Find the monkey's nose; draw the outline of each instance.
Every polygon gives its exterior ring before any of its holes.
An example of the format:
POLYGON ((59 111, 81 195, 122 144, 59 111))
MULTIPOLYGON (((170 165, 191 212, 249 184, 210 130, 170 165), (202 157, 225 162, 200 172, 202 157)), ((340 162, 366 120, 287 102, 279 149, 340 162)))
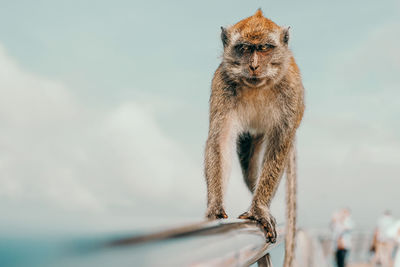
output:
POLYGON ((253 66, 255 65, 249 65, 249 68, 253 71, 257 70, 259 67, 259 65, 253 66))

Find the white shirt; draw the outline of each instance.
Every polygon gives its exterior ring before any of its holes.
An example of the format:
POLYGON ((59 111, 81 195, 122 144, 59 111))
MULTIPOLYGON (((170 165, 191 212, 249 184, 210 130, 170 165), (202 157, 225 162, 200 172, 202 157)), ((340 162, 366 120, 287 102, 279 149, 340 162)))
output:
POLYGON ((334 248, 338 248, 339 244, 339 240, 344 249, 350 249, 351 247, 351 232, 354 226, 354 223, 352 219, 348 216, 344 218, 341 218, 335 221, 332 226, 333 234, 334 248))
POLYGON ((386 242, 391 240, 390 236, 388 235, 388 231, 391 227, 393 225, 394 221, 393 217, 390 215, 384 215, 378 220, 377 227, 377 240, 381 242, 386 242))
POLYGON ((391 224, 388 228, 386 232, 387 237, 392 239, 395 240, 400 246, 400 220, 397 221, 391 224))

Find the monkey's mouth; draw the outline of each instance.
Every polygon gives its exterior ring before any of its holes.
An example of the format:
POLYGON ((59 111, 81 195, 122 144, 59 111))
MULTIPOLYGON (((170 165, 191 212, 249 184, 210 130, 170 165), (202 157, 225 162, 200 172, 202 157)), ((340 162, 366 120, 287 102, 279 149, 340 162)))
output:
POLYGON ((262 80, 257 77, 249 77, 251 78, 246 78, 247 82, 251 84, 256 84, 260 82, 262 80))
POLYGON ((242 80, 244 84, 250 87, 259 87, 264 85, 266 81, 265 78, 257 77, 244 77, 242 80))
POLYGON ((251 77, 245 77, 244 80, 246 83, 253 85, 256 85, 262 82, 264 80, 260 77, 250 76, 251 77))

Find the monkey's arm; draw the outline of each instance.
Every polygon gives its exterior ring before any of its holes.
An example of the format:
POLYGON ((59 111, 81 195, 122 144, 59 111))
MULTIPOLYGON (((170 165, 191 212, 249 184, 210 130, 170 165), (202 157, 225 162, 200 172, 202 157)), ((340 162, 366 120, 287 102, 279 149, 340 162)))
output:
POLYGON ((276 224, 275 218, 270 213, 269 209, 271 201, 276 191, 284 169, 286 165, 287 159, 292 143, 293 138, 295 131, 294 127, 291 129, 284 130, 279 127, 275 127, 269 134, 268 139, 268 146, 264 157, 265 157, 260 177, 256 188, 254 194, 251 206, 248 212, 242 214, 239 218, 255 220, 262 224, 267 232, 267 237, 271 242, 275 242, 277 236, 275 228, 276 224))
POLYGON ((216 71, 212 83, 212 90, 210 100, 210 120, 209 131, 205 153, 205 174, 207 185, 207 208, 206 217, 210 219, 227 218, 223 205, 224 197, 224 184, 227 180, 230 173, 232 157, 231 157, 235 147, 235 143, 237 136, 237 128, 235 124, 235 118, 232 111, 233 105, 232 90, 229 90, 228 85, 223 81, 219 67, 216 71))
POLYGON ((227 218, 223 205, 225 184, 230 174, 232 157, 231 156, 234 149, 236 135, 234 129, 234 121, 232 117, 228 115, 227 111, 219 108, 210 114, 210 129, 206 145, 205 158, 205 173, 207 184, 207 208, 206 217, 210 219, 227 218))
POLYGON ((269 207, 271 201, 273 197, 276 192, 278 186, 284 169, 286 165, 287 160, 294 136, 294 130, 290 129, 287 133, 283 133, 282 129, 274 129, 271 133, 269 137, 269 144, 265 153, 265 160, 263 165, 261 174, 260 179, 255 192, 253 199, 252 206, 269 207))

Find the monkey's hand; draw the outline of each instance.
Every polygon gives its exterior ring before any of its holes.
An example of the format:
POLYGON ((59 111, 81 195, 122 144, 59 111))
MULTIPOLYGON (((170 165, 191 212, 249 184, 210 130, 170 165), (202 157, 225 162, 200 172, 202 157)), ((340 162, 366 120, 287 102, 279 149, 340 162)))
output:
POLYGON ((206 218, 210 220, 223 219, 227 219, 228 217, 223 207, 219 206, 214 206, 212 205, 208 207, 206 214, 206 218))
POLYGON ((247 219, 255 221, 259 223, 262 227, 265 233, 266 241, 268 242, 275 243, 276 241, 277 236, 276 227, 276 222, 275 218, 271 215, 268 209, 264 209, 255 207, 257 208, 251 208, 249 211, 242 214, 237 218, 242 219, 247 219))

